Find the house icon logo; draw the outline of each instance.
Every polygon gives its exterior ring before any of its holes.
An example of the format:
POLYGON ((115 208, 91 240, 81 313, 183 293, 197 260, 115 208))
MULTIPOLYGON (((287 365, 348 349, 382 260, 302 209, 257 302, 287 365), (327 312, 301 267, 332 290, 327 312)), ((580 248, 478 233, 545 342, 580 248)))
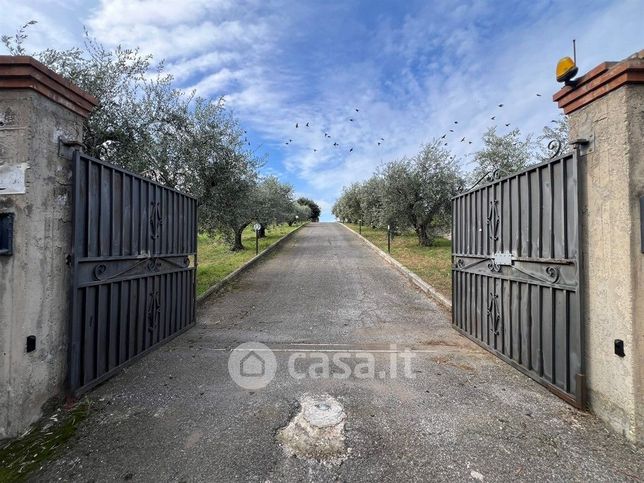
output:
POLYGON ((265 374, 265 363, 264 359, 259 356, 255 351, 249 351, 242 359, 240 362, 240 374, 244 377, 263 377, 265 374))
POLYGON ((266 345, 260 343, 250 342, 239 345, 232 350, 228 362, 229 373, 232 379, 241 387, 246 389, 255 390, 265 387, 273 378, 276 372, 277 365, 275 355, 266 345))

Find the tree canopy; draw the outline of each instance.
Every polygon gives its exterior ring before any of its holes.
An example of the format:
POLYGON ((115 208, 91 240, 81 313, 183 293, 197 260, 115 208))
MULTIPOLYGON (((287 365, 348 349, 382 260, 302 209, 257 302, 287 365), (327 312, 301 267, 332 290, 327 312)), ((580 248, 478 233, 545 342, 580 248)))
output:
MULTIPOLYGON (((65 50, 50 49, 30 54, 53 70, 96 97, 100 103, 84 124, 83 144, 86 154, 142 174, 167 186, 187 192, 198 198, 200 230, 221 236, 230 243, 232 249, 241 249, 241 231, 254 221, 264 224, 292 222, 297 214, 310 218, 319 217, 319 209, 313 201, 306 199, 308 212, 294 202, 293 188, 273 177, 262 178, 260 172, 263 162, 248 146, 244 131, 230 111, 226 110, 223 98, 209 99, 176 88, 172 76, 165 71, 164 64, 135 49, 119 47, 108 49, 86 33, 84 45, 65 50)), ((14 36, 3 35, 1 41, 11 55, 25 55, 24 42, 27 38, 27 29, 37 22, 31 21, 20 28, 14 36)))

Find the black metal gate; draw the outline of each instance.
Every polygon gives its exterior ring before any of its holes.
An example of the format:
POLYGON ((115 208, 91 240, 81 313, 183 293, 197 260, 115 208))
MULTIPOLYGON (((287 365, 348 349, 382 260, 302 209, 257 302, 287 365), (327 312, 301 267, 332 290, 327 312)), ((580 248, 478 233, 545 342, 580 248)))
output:
POLYGON ((453 323, 456 329, 539 382, 570 403, 581 408, 584 404, 584 347, 579 279, 580 256, 579 245, 578 156, 573 153, 545 162, 508 177, 493 176, 486 185, 457 196, 453 200, 453 224, 452 277, 453 323))
POLYGON ((196 228, 196 202, 194 198, 97 159, 92 158, 76 151, 73 158, 74 199, 72 315, 70 329, 68 380, 70 392, 79 394, 112 375, 124 365, 193 325, 195 320, 196 228))

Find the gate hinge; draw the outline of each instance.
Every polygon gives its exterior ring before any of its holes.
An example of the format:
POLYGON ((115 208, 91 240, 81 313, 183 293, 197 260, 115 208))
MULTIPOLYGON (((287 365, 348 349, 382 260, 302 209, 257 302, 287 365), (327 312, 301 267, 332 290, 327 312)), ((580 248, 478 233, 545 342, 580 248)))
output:
POLYGON ((58 139, 58 156, 66 159, 71 160, 75 150, 83 151, 85 147, 80 141, 63 138, 61 135, 58 139))
POLYGON ((593 151, 594 145, 594 135, 591 134, 588 139, 584 138, 578 138, 571 141, 569 143, 573 148, 573 149, 577 151, 580 156, 584 156, 589 153, 593 151))

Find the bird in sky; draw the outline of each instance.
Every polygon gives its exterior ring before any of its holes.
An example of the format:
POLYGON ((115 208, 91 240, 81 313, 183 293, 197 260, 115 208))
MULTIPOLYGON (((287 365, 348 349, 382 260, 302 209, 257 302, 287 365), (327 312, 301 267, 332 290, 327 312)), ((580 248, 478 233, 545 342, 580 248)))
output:
POLYGON ((452 129, 448 130, 453 133, 455 131, 452 129))
POLYGON ((501 108, 505 105, 503 104, 499 104, 498 107, 501 108))
POLYGON ((454 121, 454 124, 458 124, 458 121, 454 121))
POLYGON ((510 123, 506 123, 505 126, 508 127, 510 126, 510 123))
POLYGON ((299 128, 299 123, 296 123, 295 127, 298 128, 299 128))
POLYGON ((444 139, 445 138, 447 134, 443 134, 441 137, 441 139, 444 139))
POLYGON ((445 144, 444 142, 444 146, 447 146, 448 145, 447 141, 445 144))
POLYGON ((338 146, 338 143, 336 142, 334 142, 333 146, 338 146))
POLYGON ((309 127, 309 122, 307 122, 306 125, 306 127, 309 127))
POLYGON ((536 96, 541 97, 541 94, 540 93, 536 93, 536 96))
POLYGON ((288 145, 289 143, 290 142, 285 142, 285 145, 288 145))
POLYGON ((349 121, 352 122, 355 120, 352 118, 350 118, 349 121))
POLYGON ((359 109, 355 108, 355 111, 358 112, 359 112, 359 109))
POLYGON ((384 141, 384 138, 381 138, 381 141, 384 141))
POLYGON ((350 148, 349 152, 352 152, 353 150, 353 148, 350 148))
POLYGON ((549 122, 553 123, 557 123, 557 121, 556 120, 552 120, 549 122))
POLYGON ((317 152, 317 149, 313 149, 314 152, 317 152))
POLYGON ((380 146, 381 144, 381 142, 378 142, 377 145, 380 146))
POLYGON ((292 142, 292 139, 289 139, 289 143, 292 142))
POLYGON ((472 144, 472 141, 467 142, 470 144, 472 144))
POLYGON ((495 120, 495 116, 493 116, 492 115, 491 120, 495 120))
POLYGON ((465 137, 463 137, 460 142, 464 142, 465 141, 465 137))

